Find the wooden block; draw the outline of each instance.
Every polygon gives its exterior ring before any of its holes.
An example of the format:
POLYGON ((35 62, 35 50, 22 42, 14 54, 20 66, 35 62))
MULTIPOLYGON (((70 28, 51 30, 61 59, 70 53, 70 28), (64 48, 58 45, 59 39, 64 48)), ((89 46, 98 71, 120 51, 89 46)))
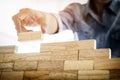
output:
POLYGON ((51 60, 78 60, 78 51, 73 51, 69 50, 71 51, 53 51, 53 53, 51 55, 51 60))
POLYGON ((105 58, 108 59, 109 57, 110 52, 111 53, 110 49, 96 49, 94 50, 79 50, 79 60, 84 59, 93 59, 97 58, 98 60, 98 58, 101 59, 105 58))
POLYGON ((14 45, 10 45, 8 46, 0 46, 0 54, 3 53, 12 53, 12 55, 15 51, 16 46, 14 45))
POLYGON ((85 60, 89 60, 94 59, 94 56, 95 50, 79 50, 79 60, 83 60, 81 59, 85 60))
POLYGON ((105 48, 107 49, 96 49, 94 55, 94 59, 109 59, 111 54, 111 50, 108 48, 109 49, 105 48))
POLYGON ((78 80, 109 80, 110 73, 109 70, 82 70, 78 71, 78 80))
POLYGON ((24 80, 30 80, 28 79, 33 80, 77 80, 77 71, 53 71, 55 70, 51 71, 45 71, 47 70, 43 71, 44 70, 40 71, 25 71, 24 76, 24 80))
POLYGON ((65 42, 61 42, 51 43, 47 43, 41 44, 40 52, 41 50, 41 52, 44 51, 55 51, 68 50, 74 50, 87 49, 94 49, 97 47, 95 46, 96 44, 95 40, 79 40, 81 41, 77 41, 65 42))
POLYGON ((0 78, 1 80, 1 76, 2 72, 0 72, 0 78))
POLYGON ((82 60, 80 61, 65 61, 64 66, 64 70, 88 70, 93 69, 93 60, 82 60))
POLYGON ((4 58, 4 54, 0 54, 0 62, 3 62, 4 58))
POLYGON ((42 34, 41 31, 38 31, 34 32, 23 32, 18 34, 18 41, 24 41, 33 40, 37 40, 42 38, 42 34))
POLYGON ((1 79, 2 80, 23 80, 23 72, 22 71, 20 72, 2 72, 1 79))
POLYGON ((77 77, 78 71, 52 71, 51 73, 50 71, 49 78, 51 80, 77 80, 77 77))
POLYGON ((115 58, 111 59, 95 59, 94 68, 95 69, 120 69, 120 58, 115 58))
POLYGON ((120 78, 120 69, 116 70, 110 70, 110 80, 119 80, 120 78))
POLYGON ((15 63, 0 63, 0 71, 12 71, 13 67, 13 64, 15 63))
POLYGON ((9 72, 13 71, 13 68, 7 68, 5 69, 0 70, 4 72, 9 72))
POLYGON ((33 61, 35 62, 15 62, 14 66, 14 70, 22 71, 25 70, 31 70, 29 71, 33 70, 37 70, 37 62, 33 61))
POLYGON ((25 71, 24 75, 24 79, 22 80, 48 80, 49 78, 49 71, 25 71))
POLYGON ((5 54, 5 58, 4 58, 3 62, 9 62, 22 61, 35 61, 46 60, 50 60, 51 58, 51 52, 46 52, 42 53, 36 53, 22 54, 5 54))
POLYGON ((38 70, 53 70, 58 71, 63 70, 64 67, 63 64, 64 66, 63 62, 65 61, 40 61, 38 65, 38 70))

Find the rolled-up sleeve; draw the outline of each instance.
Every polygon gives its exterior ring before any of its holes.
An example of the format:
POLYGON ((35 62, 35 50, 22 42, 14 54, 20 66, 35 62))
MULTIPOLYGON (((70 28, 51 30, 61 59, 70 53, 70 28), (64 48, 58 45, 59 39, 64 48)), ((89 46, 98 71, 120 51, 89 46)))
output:
POLYGON ((58 23, 59 28, 59 32, 67 29, 71 30, 75 29, 72 27, 74 27, 74 23, 77 21, 76 17, 78 17, 80 13, 81 12, 78 12, 77 13, 76 8, 78 11, 80 11, 80 4, 76 3, 71 3, 73 4, 68 5, 65 9, 59 12, 59 14, 53 14, 56 16, 58 23), (78 10, 78 9, 79 9, 79 10, 78 10))
POLYGON ((81 17, 80 19, 81 15, 82 5, 79 3, 73 3, 69 5, 65 8, 65 9, 59 12, 59 14, 55 14, 56 17, 58 22, 59 30, 60 31, 62 31, 68 29, 74 31, 75 25, 76 23, 80 22, 81 17))

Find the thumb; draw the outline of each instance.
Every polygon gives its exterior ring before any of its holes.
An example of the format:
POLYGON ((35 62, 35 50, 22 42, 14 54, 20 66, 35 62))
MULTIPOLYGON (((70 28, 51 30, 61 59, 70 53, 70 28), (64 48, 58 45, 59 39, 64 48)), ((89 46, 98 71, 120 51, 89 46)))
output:
POLYGON ((41 29, 42 33, 46 33, 46 30, 45 26, 42 26, 41 29))

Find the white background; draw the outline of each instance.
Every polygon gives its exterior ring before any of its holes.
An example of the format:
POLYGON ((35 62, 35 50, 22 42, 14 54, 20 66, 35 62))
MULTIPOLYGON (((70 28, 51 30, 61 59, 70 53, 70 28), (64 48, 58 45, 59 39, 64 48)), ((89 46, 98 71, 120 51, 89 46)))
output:
POLYGON ((35 45, 42 42, 56 42, 69 41, 73 40, 73 38, 72 31, 65 31, 61 33, 54 35, 47 35, 47 34, 45 35, 43 40, 38 41, 24 42, 18 42, 17 40, 17 36, 15 28, 15 26, 12 20, 12 16, 18 12, 20 10, 18 9, 25 8, 30 8, 42 11, 48 12, 57 13, 61 10, 62 10, 69 4, 75 2, 79 2, 83 4, 87 2, 87 0, 0 0, 0 11, 1 9, 0 14, 0 46, 7 45, 16 45, 21 46, 23 47, 19 47, 19 51, 17 52, 29 52, 31 48, 36 47, 33 51, 34 52, 38 51, 38 49, 40 49, 35 45), (29 45, 31 45, 30 47, 29 49, 28 46, 29 45), (24 45, 24 50, 23 48, 24 45))

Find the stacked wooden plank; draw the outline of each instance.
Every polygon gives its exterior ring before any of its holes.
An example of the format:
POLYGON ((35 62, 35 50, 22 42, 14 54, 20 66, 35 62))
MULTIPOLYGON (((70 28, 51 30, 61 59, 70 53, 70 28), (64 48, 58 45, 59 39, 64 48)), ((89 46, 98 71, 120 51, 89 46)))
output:
POLYGON ((26 32, 18 33, 18 41, 24 41, 37 40, 42 39, 42 35, 43 36, 41 31, 36 31, 32 32, 26 32))
POLYGON ((53 80, 119 80, 120 78, 120 60, 119 58, 111 59, 109 58, 110 50, 111 49, 95 49, 95 44, 96 44, 94 40, 84 40, 82 41, 78 41, 54 43, 45 43, 41 45, 41 51, 40 53, 18 54, 14 54, 6 53, 8 54, 1 53, 0 56, 0 80, 50 80, 48 79, 53 80))
POLYGON ((15 45, 9 45, 7 46, 0 46, 0 54, 3 53, 15 53, 17 48, 15 45))

